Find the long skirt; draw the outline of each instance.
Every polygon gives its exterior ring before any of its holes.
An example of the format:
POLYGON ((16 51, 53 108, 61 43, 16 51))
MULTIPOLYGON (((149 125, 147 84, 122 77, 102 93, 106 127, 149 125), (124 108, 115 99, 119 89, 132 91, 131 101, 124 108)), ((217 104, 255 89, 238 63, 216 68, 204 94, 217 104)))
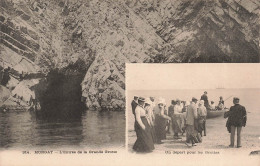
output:
POLYGON ((147 120, 146 117, 141 117, 141 119, 143 123, 145 126, 145 130, 142 129, 140 125, 139 125, 137 121, 135 121, 135 129, 137 137, 137 139, 133 147, 134 150, 138 152, 149 152, 153 150, 154 148, 153 138, 152 137, 150 125, 149 125, 147 120))
POLYGON ((158 115, 156 115, 155 120, 155 130, 157 141, 157 142, 161 142, 161 140, 166 139, 166 130, 167 120, 164 118, 158 115))
POLYGON ((151 133, 153 141, 155 144, 157 141, 157 139, 155 131, 155 127, 153 126, 151 126, 151 133))

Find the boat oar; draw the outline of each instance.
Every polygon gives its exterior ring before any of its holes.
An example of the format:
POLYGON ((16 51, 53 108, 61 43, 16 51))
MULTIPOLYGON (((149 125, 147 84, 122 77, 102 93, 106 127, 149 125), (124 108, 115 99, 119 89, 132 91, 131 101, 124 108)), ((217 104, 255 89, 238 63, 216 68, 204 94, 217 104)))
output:
MULTIPOLYGON (((225 101, 232 97, 234 95, 232 95, 230 96, 223 101, 225 101)), ((226 106, 225 108, 227 108, 226 106)))
POLYGON ((230 96, 223 101, 225 101, 232 97, 234 95, 232 95, 230 96))

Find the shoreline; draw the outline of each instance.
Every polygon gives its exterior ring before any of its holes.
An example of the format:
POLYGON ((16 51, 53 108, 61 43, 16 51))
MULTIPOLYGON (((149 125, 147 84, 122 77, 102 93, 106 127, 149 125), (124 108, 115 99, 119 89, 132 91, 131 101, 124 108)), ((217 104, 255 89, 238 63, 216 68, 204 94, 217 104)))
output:
MULTIPOLYGON (((202 143, 196 143, 197 146, 192 147, 188 147, 185 143, 186 137, 186 133, 178 140, 174 139, 172 130, 170 130, 170 134, 167 133, 166 140, 162 140, 163 144, 155 144, 155 148, 152 153, 156 153, 163 154, 167 151, 171 151, 173 154, 173 151, 183 151, 192 150, 196 151, 201 150, 210 152, 215 150, 220 152, 227 151, 228 153, 245 152, 249 155, 251 151, 260 151, 260 138, 257 132, 254 133, 254 131, 258 131, 259 127, 254 125, 250 124, 242 129, 242 148, 236 148, 236 146, 233 148, 229 148, 230 138, 230 134, 227 130, 225 126, 226 119, 219 117, 220 118, 207 119, 206 125, 207 129, 207 136, 202 136, 202 143)), ((136 134, 133 128, 128 128, 128 152, 133 153, 137 153, 132 150, 133 145, 136 140, 136 134)), ((235 139, 235 146, 236 144, 236 137, 235 139)))

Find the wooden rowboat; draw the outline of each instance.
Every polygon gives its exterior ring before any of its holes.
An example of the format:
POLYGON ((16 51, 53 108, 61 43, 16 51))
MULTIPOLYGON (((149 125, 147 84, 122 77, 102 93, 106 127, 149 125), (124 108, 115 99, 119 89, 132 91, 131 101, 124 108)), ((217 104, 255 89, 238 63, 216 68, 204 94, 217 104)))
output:
POLYGON ((229 109, 226 108, 222 110, 217 110, 207 109, 207 119, 214 118, 222 116, 224 117, 224 112, 228 111, 229 109))

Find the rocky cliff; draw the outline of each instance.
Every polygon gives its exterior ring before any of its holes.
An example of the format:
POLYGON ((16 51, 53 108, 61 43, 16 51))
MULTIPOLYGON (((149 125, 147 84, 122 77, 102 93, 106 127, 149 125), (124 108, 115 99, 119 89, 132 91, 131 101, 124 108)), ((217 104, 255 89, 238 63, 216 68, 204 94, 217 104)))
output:
POLYGON ((157 34, 166 42, 165 43, 162 53, 164 57, 161 62, 259 62, 259 21, 260 3, 256 0, 206 0, 194 1, 190 0, 180 1, 176 0, 174 1, 168 0, 164 1, 154 0, 152 4, 147 1, 128 1, 127 3, 130 8, 138 15, 148 21, 151 26, 155 29, 157 34))
MULTIPOLYGON (((1 50, 0 66, 4 68, 11 67, 12 76, 7 86, 11 92, 24 79, 29 80, 38 79, 47 82, 42 86, 49 87, 48 76, 51 71, 56 71, 60 74, 68 77, 78 75, 76 82, 81 85, 81 93, 77 93, 89 108, 100 108, 116 110, 124 110, 125 100, 124 92, 125 88, 125 63, 157 62, 161 63, 186 62, 259 62, 259 23, 260 3, 256 0, 177 0, 173 1, 167 0, 162 1, 156 0, 120 0, 116 1, 102 0, 52 0, 48 1, 38 0, 2 0, 0 20, 1 32, 1 50), (77 68, 70 67, 76 64, 77 68)), ((35 91, 34 85, 28 83, 20 88, 35 91)), ((66 78, 61 80, 69 82, 66 78)))

